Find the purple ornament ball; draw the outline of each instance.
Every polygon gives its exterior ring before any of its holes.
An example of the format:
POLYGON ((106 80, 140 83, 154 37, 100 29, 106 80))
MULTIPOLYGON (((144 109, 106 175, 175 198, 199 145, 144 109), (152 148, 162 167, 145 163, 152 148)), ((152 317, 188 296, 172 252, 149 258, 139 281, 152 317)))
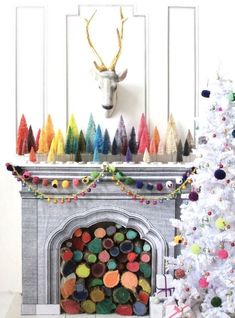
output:
POLYGON ((226 176, 226 175, 225 171, 221 169, 217 169, 214 173, 215 178, 219 180, 223 180, 226 176))
POLYGON ((199 196, 197 192, 195 191, 191 191, 189 194, 189 200, 192 201, 197 201, 199 198, 199 196))

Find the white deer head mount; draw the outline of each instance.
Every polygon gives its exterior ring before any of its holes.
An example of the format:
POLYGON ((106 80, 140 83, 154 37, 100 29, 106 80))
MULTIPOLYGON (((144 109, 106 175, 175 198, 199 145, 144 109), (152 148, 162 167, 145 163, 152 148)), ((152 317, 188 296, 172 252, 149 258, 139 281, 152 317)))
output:
POLYGON ((98 53, 93 44, 90 37, 89 30, 89 25, 95 14, 97 12, 95 11, 89 20, 85 18, 86 24, 86 34, 88 43, 98 61, 98 62, 94 61, 95 69, 96 67, 95 78, 98 83, 102 98, 102 106, 105 111, 105 117, 111 117, 112 114, 116 105, 117 99, 117 90, 118 82, 122 81, 126 78, 127 74, 127 68, 122 73, 117 74, 115 70, 116 65, 119 58, 122 50, 123 30, 123 26, 127 18, 123 17, 122 9, 120 7, 120 12, 121 28, 116 29, 118 41, 118 49, 112 61, 110 66, 107 67, 104 63, 101 57, 98 53))

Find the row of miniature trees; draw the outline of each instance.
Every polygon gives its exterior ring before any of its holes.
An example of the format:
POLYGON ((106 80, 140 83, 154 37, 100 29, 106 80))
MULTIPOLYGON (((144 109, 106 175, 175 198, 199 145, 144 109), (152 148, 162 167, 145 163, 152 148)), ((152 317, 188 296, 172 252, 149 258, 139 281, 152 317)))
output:
POLYGON ((74 116, 71 115, 68 126, 65 141, 62 133, 60 129, 55 133, 51 117, 49 114, 43 129, 39 129, 35 139, 33 132, 32 127, 28 126, 24 115, 22 115, 18 130, 17 139, 16 151, 18 155, 22 155, 30 153, 30 161, 37 161, 36 154, 46 156, 48 162, 54 162, 56 158, 61 158, 67 154, 66 161, 69 158, 78 162, 83 160, 83 154, 89 154, 92 161, 100 161, 100 155, 110 155, 117 156, 128 162, 133 160, 133 155, 139 154, 144 156, 146 162, 150 161, 151 156, 177 154, 177 162, 183 161, 183 155, 188 157, 194 146, 193 138, 189 130, 183 146, 182 141, 177 138, 176 126, 172 115, 170 116, 167 128, 165 143, 160 137, 157 127, 155 125, 151 139, 144 114, 142 114, 139 125, 137 135, 134 127, 132 127, 129 138, 128 138, 123 117, 121 116, 113 139, 111 143, 109 132, 106 128, 103 135, 99 124, 97 128, 91 113, 89 120, 87 129, 85 135, 82 130, 78 131, 77 125, 74 116))

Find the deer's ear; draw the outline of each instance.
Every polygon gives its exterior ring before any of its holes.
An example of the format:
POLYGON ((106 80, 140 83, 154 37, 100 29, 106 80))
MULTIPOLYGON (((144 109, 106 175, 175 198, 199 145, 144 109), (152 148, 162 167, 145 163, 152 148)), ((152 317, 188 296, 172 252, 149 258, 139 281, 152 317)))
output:
POLYGON ((90 73, 95 80, 98 80, 99 75, 99 71, 95 68, 91 68, 93 69, 90 69, 90 73))
POLYGON ((119 82, 123 81, 126 77, 127 75, 128 69, 125 69, 125 70, 118 74, 118 82, 119 82))

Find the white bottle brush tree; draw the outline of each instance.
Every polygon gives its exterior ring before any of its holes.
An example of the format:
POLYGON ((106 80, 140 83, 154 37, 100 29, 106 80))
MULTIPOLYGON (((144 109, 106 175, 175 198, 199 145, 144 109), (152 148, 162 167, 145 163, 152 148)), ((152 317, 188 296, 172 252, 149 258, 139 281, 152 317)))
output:
POLYGON ((210 90, 202 90, 202 96, 207 98, 208 103, 203 112, 203 122, 199 130, 197 150, 196 152, 197 158, 194 163, 197 168, 197 173, 191 176, 192 182, 188 200, 182 205, 181 216, 180 220, 172 219, 172 225, 177 228, 178 237, 183 237, 180 241, 182 246, 181 253, 177 258, 167 258, 168 269, 174 270, 175 278, 174 282, 175 286, 174 299, 192 305, 196 302, 201 302, 202 317, 209 318, 216 318, 231 317, 235 312, 235 150, 235 96, 232 81, 219 78, 211 85, 210 90))

